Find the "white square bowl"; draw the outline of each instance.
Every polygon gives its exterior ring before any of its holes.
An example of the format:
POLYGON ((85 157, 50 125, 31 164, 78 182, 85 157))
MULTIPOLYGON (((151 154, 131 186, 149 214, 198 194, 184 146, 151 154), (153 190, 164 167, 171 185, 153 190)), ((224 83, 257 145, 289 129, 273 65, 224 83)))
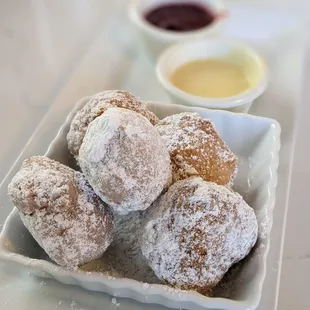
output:
MULTIPOLYGON (((278 154, 280 146, 280 127, 278 123, 271 119, 242 114, 236 114, 228 112, 166 104, 151 103, 147 106, 161 118, 173 114, 183 112, 197 112, 203 117, 211 120, 222 137, 239 159, 239 170, 234 187, 255 210, 259 224, 259 236, 257 244, 247 258, 231 269, 218 287, 217 293, 219 297, 207 297, 191 291, 175 290, 160 284, 147 284, 126 278, 116 278, 100 273, 68 270, 58 266, 48 260, 44 251, 39 247, 23 225, 15 208, 6 220, 0 238, 0 260, 26 268, 32 273, 40 277, 53 278, 62 283, 77 285, 90 290, 105 292, 116 296, 132 298, 144 303, 157 303, 168 307, 200 310, 205 309, 221 309, 236 310, 255 309, 258 305, 261 296, 263 283, 266 271, 266 263, 270 240, 270 232, 273 220, 273 208, 275 204, 275 190, 277 182, 277 169, 279 161, 278 154)), ((74 162, 68 152, 66 137, 72 117, 89 99, 83 98, 69 115, 67 119, 48 149, 46 156, 74 167, 74 162)))

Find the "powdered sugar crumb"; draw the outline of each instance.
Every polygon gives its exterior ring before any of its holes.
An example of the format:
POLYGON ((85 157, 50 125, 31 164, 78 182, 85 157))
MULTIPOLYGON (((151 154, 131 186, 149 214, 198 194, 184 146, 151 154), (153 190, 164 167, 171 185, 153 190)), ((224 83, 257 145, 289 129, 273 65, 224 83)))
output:
POLYGON ((265 239, 269 232, 271 228, 270 222, 270 218, 267 216, 265 216, 263 220, 261 222, 259 226, 259 234, 261 239, 265 239))
POLYGON ((116 298, 114 296, 111 301, 112 305, 113 303, 118 309, 120 305, 120 303, 118 303, 116 298))

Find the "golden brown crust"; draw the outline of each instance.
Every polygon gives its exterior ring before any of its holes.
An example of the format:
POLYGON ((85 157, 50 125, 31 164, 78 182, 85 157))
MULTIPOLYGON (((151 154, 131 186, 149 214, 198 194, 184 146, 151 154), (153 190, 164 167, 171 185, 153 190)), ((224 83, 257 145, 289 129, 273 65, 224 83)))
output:
POLYGON ((168 147, 172 163, 173 177, 173 182, 184 179, 191 176, 198 176, 202 178, 206 181, 214 182, 220 185, 226 185, 230 183, 234 177, 237 166, 237 158, 229 149, 219 135, 210 121, 206 119, 202 119, 197 113, 182 113, 167 117, 159 122, 156 127, 168 147))

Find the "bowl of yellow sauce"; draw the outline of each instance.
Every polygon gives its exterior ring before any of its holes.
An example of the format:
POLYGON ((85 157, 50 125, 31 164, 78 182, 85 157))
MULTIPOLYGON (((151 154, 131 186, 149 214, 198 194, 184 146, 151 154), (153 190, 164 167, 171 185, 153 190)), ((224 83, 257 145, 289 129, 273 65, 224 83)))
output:
POLYGON ((247 113, 254 100, 262 94, 266 88, 268 83, 267 67, 262 57, 255 51, 251 48, 241 43, 228 39, 208 39, 208 40, 188 42, 172 46, 163 52, 158 61, 156 71, 158 79, 174 103, 193 106, 197 106, 215 109, 223 109, 235 112, 240 112, 247 113))

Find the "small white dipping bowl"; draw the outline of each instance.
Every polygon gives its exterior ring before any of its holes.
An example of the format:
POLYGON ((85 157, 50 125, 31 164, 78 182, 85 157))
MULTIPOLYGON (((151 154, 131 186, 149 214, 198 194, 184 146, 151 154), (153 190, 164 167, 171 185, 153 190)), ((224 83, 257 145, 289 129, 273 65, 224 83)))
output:
POLYGON ((129 6, 128 15, 135 29, 139 42, 149 55, 155 61, 161 52, 170 45, 187 40, 194 40, 209 37, 219 33, 226 19, 226 11, 221 1, 222 0, 133 0, 129 6), (216 16, 214 22, 207 26, 197 30, 182 32, 170 31, 162 29, 151 24, 145 19, 145 14, 155 8, 165 4, 172 4, 175 3, 190 3, 199 4, 203 7, 209 8, 212 13, 216 16))
POLYGON ((209 39, 201 41, 195 41, 174 45, 165 50, 160 57, 157 63, 156 70, 157 78, 168 94, 173 103, 191 106, 206 107, 204 108, 227 110, 234 112, 247 113, 251 106, 253 101, 263 93, 267 86, 268 80, 267 68, 264 60, 259 54, 249 47, 243 44, 229 39, 209 39), (230 97, 216 98, 199 97, 183 91, 175 86, 170 80, 173 73, 181 66, 191 61, 207 59, 210 58, 222 59, 231 62, 240 66, 245 73, 249 81, 250 85, 249 89, 236 95, 230 97))

